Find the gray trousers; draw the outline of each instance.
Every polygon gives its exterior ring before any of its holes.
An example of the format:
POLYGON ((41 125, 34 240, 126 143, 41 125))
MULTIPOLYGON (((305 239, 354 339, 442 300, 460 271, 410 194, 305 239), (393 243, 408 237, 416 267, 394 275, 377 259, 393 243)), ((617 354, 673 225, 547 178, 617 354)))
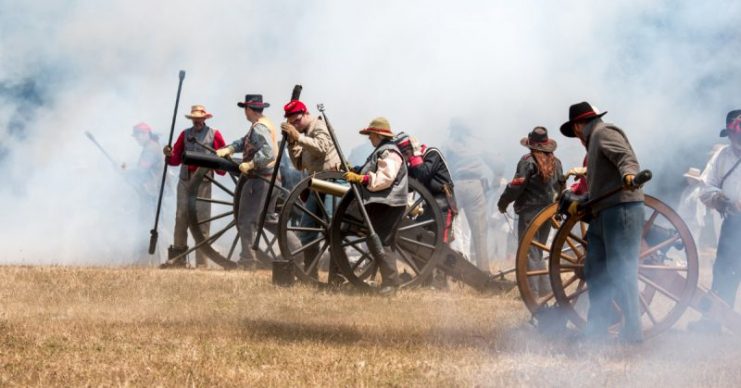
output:
POLYGON ((727 215, 724 219, 721 228, 716 257, 713 267, 713 273, 712 290, 722 299, 729 304, 732 309, 735 305, 737 292, 741 278, 741 215, 736 214, 734 215, 727 215))
POLYGON ((480 180, 461 180, 455 182, 456 199, 460 209, 464 210, 471 232, 472 246, 472 257, 478 268, 484 271, 489 271, 489 260, 487 242, 487 235, 488 231, 486 199, 482 184, 480 180))
POLYGON ((237 224, 242 248, 240 255, 239 262, 243 264, 248 264, 256 261, 255 252, 251 249, 254 240, 256 227, 261 213, 263 209, 265 198, 269 187, 269 183, 261 179, 254 178, 246 180, 241 191, 237 220, 237 224))
MULTIPOLYGON (((183 248, 187 247, 189 221, 188 206, 188 191, 190 186, 193 182, 192 173, 188 180, 179 179, 177 187, 177 202, 173 246, 176 248, 183 248)), ((211 213, 211 208, 210 203, 201 201, 197 203, 197 209, 198 219, 206 219, 210 217, 211 213)), ((200 183, 197 195, 203 198, 211 198, 211 186, 210 182, 200 183)), ((210 223, 205 223, 200 225, 200 229, 205 238, 209 237, 210 223)), ((196 261, 200 264, 205 264, 207 259, 205 255, 198 250, 196 253, 196 261)))
MULTIPOLYGON (((532 291, 537 295, 545 295, 551 291, 549 275, 542 275, 540 276, 532 276, 528 278, 529 286, 532 291)), ((518 238, 521 240, 527 228, 535 217, 542 209, 533 209, 523 210, 518 213, 518 238)), ((546 264, 543 258, 543 251, 535 247, 531 246, 528 251, 528 270, 546 269, 546 264)), ((546 244, 551 228, 550 223, 545 223, 535 234, 534 238, 538 243, 546 244)))
POLYGON ((585 276, 589 289, 588 293, 590 304, 587 319, 587 335, 606 336, 611 323, 615 322, 617 317, 613 305, 614 300, 622 312, 625 323, 621 333, 622 338, 630 341, 641 340, 642 334, 639 301, 638 278, 638 269, 642 228, 644 224, 644 202, 632 202, 619 204, 602 210, 591 222, 587 234, 588 247, 584 270, 585 276))

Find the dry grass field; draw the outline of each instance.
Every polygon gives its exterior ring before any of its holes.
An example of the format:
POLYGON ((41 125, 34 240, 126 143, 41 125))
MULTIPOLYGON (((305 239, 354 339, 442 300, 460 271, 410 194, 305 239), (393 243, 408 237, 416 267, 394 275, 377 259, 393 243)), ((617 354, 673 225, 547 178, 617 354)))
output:
POLYGON ((682 325, 641 345, 589 344, 541 335, 528 322, 529 316, 514 290, 505 295, 483 295, 455 285, 449 291, 407 290, 389 298, 336 291, 332 292, 301 286, 288 289, 272 287, 269 272, 246 273, 215 271, 41 267, 0 267, 0 384, 4 386, 429 386, 736 386, 741 385, 741 339, 729 335, 687 334, 682 325))

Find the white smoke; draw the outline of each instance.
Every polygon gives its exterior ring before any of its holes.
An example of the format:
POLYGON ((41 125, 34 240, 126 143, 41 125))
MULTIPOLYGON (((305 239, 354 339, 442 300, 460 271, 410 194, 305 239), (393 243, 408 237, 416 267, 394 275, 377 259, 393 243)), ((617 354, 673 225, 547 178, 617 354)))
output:
POLYGON ((247 93, 262 93, 273 106, 265 112, 277 122, 294 83, 304 84, 303 100, 311 107, 322 101, 347 155, 352 147, 365 141, 356 131, 376 116, 385 115, 396 130, 403 130, 432 145, 444 145, 451 117, 463 117, 474 128, 480 148, 507 163, 505 174, 511 174, 517 157, 525 151, 516 142, 536 125, 545 125, 561 145, 557 152, 567 166, 579 164, 584 152, 576 140, 563 138, 558 131, 571 103, 587 100, 610 113, 604 118, 626 129, 644 167, 667 171, 664 182, 682 181, 677 159, 703 161, 707 147, 715 141, 726 111, 739 107, 736 88, 741 80, 734 58, 741 44, 737 34, 741 5, 732 1, 687 2, 626 0, 617 2, 549 1, 379 1, 363 3, 334 0, 310 2, 296 0, 191 2, 187 1, 0 1, 0 164, 6 177, 0 191, 0 259, 6 262, 81 263, 124 263, 120 253, 140 240, 146 246, 149 219, 138 224, 138 217, 124 211, 134 206, 131 193, 100 153, 82 134, 90 130, 116 159, 132 163, 139 150, 129 135, 132 125, 148 121, 166 140, 170 125, 179 69, 187 70, 175 134, 190 124, 182 116, 191 104, 204 104, 215 116, 208 124, 221 130, 228 142, 242 135, 248 124, 235 104, 247 93), (29 105, 28 94, 3 92, 31 82, 42 101, 29 105))

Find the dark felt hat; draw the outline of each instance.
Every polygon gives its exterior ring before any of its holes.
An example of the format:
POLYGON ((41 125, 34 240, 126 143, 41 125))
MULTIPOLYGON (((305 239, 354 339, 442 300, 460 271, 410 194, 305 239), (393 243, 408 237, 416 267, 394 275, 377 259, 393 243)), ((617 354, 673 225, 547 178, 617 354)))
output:
POLYGON ((528 136, 521 139, 520 144, 528 148, 545 152, 554 152, 557 147, 556 141, 548 137, 547 129, 544 127, 535 127, 528 135, 528 136))
POLYGON ((601 117, 607 113, 607 111, 600 113, 599 110, 587 102, 581 102, 576 104, 571 105, 569 109, 569 121, 560 126, 560 130, 563 135, 569 137, 576 137, 576 136, 573 130, 573 124, 576 122, 601 117))
POLYGON ((262 109, 267 108, 271 105, 269 103, 263 102, 263 96, 260 94, 246 94, 243 102, 238 102, 237 105, 241 108, 247 107, 255 109, 262 109))

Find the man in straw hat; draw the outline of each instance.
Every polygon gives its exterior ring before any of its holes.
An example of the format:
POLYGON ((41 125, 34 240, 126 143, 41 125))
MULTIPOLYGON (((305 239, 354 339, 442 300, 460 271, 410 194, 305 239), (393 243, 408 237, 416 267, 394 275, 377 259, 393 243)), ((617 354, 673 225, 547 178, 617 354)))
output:
MULTIPOLYGON (((723 218, 715 261, 713 267, 713 279, 711 290, 727 303, 732 309, 735 305, 737 292, 741 275, 741 217, 741 161, 741 110, 733 110, 726 115, 726 127, 720 130, 720 136, 729 138, 731 144, 725 146, 713 155, 707 164, 701 176, 704 184, 700 197, 703 202, 709 207, 717 210, 723 218)), ((701 330, 720 331, 720 326, 718 322, 703 319, 687 325, 692 330, 701 330)))
MULTIPOLYGON (((521 145, 530 149, 529 153, 525 154, 518 163, 514 178, 508 183, 497 204, 500 213, 506 213, 508 205, 513 201, 515 213, 519 215, 517 229, 520 240, 533 218, 544 208, 553 203, 554 199, 563 189, 565 181, 560 160, 553 155, 557 145, 556 141, 548 137, 547 128, 538 126, 534 128, 528 135, 521 140, 521 145)), ((539 296, 545 296, 551 291, 548 276, 529 277, 530 288, 539 296)), ((528 270, 546 269, 542 251, 532 246, 528 254, 528 270)), ((539 242, 545 244, 548 238, 551 224, 547 223, 535 234, 535 239, 539 242)))
MULTIPOLYGON (((326 124, 321 116, 315 116, 310 113, 304 103, 298 100, 294 100, 287 103, 284 107, 284 116, 287 120, 281 124, 281 130, 286 134, 290 158, 295 168, 308 174, 313 174, 323 171, 338 171, 340 164, 340 160, 326 124)), ((320 247, 314 244, 305 249, 303 254, 305 268, 309 268, 313 262, 320 259, 320 247)), ((306 209, 313 214, 322 214, 319 206, 324 206, 315 196, 310 195, 304 204, 306 209)), ((303 213, 300 222, 300 227, 315 228, 319 226, 317 221, 307 213, 303 213)), ((302 245, 307 245, 318 237, 318 232, 305 231, 298 234, 302 245)), ((317 279, 318 275, 319 265, 315 264, 310 275, 317 279)), ((330 268, 330 273, 333 278, 336 268, 330 268)), ((320 200, 324 202, 326 195, 320 194, 320 200)))
MULTIPOLYGON (((192 121, 192 127, 183 130, 172 147, 165 146, 163 150, 166 163, 172 166, 181 165, 184 152, 208 153, 208 151, 190 139, 195 139, 198 143, 207 144, 217 149, 224 146, 225 142, 220 132, 206 125, 205 121, 213 117, 203 105, 193 105, 190 113, 184 116, 192 121)), ((180 171, 177 189, 176 215, 173 245, 168 248, 168 258, 173 258, 187 251, 188 209, 188 188, 192 181, 192 177, 197 167, 182 165, 180 171)), ((200 218, 210 218, 210 204, 202 200, 196 207, 200 218)), ((198 197, 211 198, 211 184, 206 182, 199 186, 198 197)), ((207 264, 207 258, 202 252, 196 252, 196 265, 204 268, 207 264)), ((186 258, 182 258, 167 267, 185 267, 187 263, 186 258)), ((204 236, 208 236, 210 223, 205 223, 200 226, 204 236)))
MULTIPOLYGON (((583 271, 589 288, 589 308, 585 333, 589 337, 608 337, 608 327, 615 321, 613 306, 614 299, 625 317, 620 336, 621 341, 633 343, 642 341, 638 288, 638 266, 642 228, 644 224, 643 192, 632 183, 640 168, 637 158, 624 132, 615 125, 604 123, 601 118, 608 112, 600 112, 588 102, 581 102, 571 106, 569 110, 569 120, 561 126, 560 130, 566 137, 578 137, 587 150, 587 185, 589 198, 597 198, 621 186, 625 188, 593 205, 590 210, 593 217, 586 236, 588 243, 587 255, 583 271)), ((562 198, 570 214, 576 214, 578 201, 571 201, 567 191, 562 198)))
POLYGON ((375 148, 359 172, 348 171, 343 175, 347 181, 361 186, 361 194, 372 224, 384 248, 384 252, 378 263, 382 278, 380 293, 385 294, 393 293, 398 285, 398 272, 396 266, 396 260, 391 251, 392 237, 397 224, 401 221, 407 206, 408 184, 408 178, 406 166, 401 152, 393 141, 394 136, 387 118, 379 117, 372 120, 368 127, 360 130, 360 134, 367 135, 371 143, 375 148))
POLYGON ((253 178, 246 180, 241 189, 240 204, 237 216, 238 229, 241 242, 241 250, 238 264, 240 268, 247 270, 254 270, 257 266, 257 261, 252 246, 256 224, 263 207, 278 150, 275 127, 271 120, 263 114, 264 109, 269 107, 270 103, 264 102, 262 94, 246 94, 243 102, 237 102, 237 106, 243 109, 246 119, 252 124, 245 135, 225 147, 217 150, 217 156, 226 157, 236 152, 241 152, 243 156, 239 169, 241 173, 253 178), (258 175, 267 179, 257 179, 258 175))

